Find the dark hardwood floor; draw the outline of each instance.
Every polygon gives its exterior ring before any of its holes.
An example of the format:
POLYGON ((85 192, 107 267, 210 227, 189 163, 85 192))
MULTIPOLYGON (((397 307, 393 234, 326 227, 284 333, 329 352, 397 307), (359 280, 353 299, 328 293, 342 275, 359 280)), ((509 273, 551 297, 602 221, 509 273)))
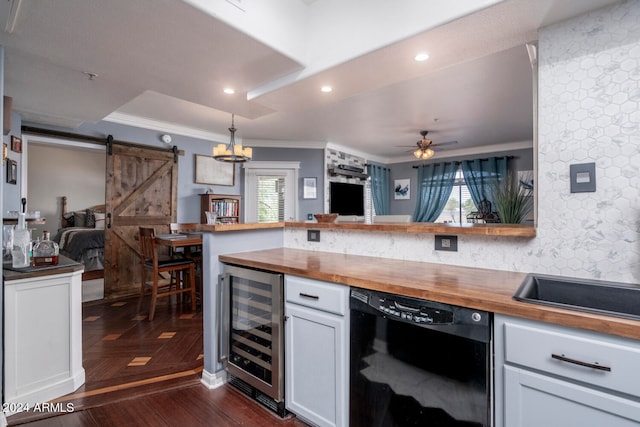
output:
POLYGON ((137 297, 83 304, 83 364, 86 375, 86 383, 73 393, 53 401, 47 409, 73 408, 70 412, 28 411, 8 417, 9 426, 21 425, 30 427, 51 426, 239 426, 292 426, 301 427, 306 425, 292 416, 282 419, 235 389, 227 385, 211 391, 199 383, 203 366, 202 315, 200 308, 194 313, 188 309, 189 304, 182 305, 165 298, 159 301, 154 321, 149 322, 146 317, 147 299, 140 315, 136 313, 137 297))

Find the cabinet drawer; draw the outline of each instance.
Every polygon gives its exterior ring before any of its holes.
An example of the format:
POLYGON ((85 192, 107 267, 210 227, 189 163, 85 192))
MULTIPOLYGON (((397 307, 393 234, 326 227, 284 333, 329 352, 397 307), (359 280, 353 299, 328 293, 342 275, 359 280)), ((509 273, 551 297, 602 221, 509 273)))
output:
POLYGON ((305 306, 341 315, 345 314, 348 308, 348 302, 349 288, 348 286, 319 281, 300 277, 287 275, 285 278, 285 298, 286 302, 294 303, 305 306))
POLYGON ((570 330, 552 325, 540 327, 510 321, 505 323, 505 362, 568 378, 575 381, 640 397, 640 384, 638 380, 638 360, 640 360, 640 343, 616 337, 570 330))

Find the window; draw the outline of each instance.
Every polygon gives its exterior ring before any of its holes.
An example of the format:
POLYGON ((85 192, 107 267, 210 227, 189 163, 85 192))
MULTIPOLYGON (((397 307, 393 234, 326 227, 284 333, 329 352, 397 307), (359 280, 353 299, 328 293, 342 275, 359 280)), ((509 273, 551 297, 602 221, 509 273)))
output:
POLYGON ((285 195, 286 185, 284 177, 266 176, 257 176, 258 184, 258 222, 277 222, 285 220, 285 195))
POLYGON ((297 187, 299 162, 265 162, 253 161, 244 165, 245 173, 245 222, 275 222, 293 220, 297 218, 297 187))
POLYGON ((444 209, 435 222, 444 223, 459 223, 466 222, 466 218, 469 213, 477 210, 464 179, 462 169, 458 166, 452 191, 446 204, 444 209))

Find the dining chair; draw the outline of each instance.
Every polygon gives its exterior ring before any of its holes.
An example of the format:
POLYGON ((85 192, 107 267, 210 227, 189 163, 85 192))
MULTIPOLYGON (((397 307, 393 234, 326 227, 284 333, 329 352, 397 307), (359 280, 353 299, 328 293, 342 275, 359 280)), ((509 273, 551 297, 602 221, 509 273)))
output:
POLYGON ((189 258, 160 256, 156 248, 154 228, 139 227, 139 236, 141 252, 141 288, 137 310, 140 311, 144 296, 151 293, 151 304, 148 317, 150 321, 154 318, 156 303, 158 298, 189 293, 191 301, 191 310, 195 311, 196 307, 195 262, 189 258), (162 272, 172 273, 168 284, 160 284, 159 277, 162 272), (151 279, 149 283, 147 273, 151 272, 151 279), (189 287, 184 287, 187 279, 189 287))
MULTIPOLYGON (((196 292, 198 299, 201 297, 202 289, 202 245, 194 245, 196 246, 178 248, 172 249, 171 254, 175 255, 176 254, 181 255, 193 260, 196 264, 196 292)), ((178 234, 183 231, 192 231, 201 224, 195 223, 187 223, 183 224, 173 223, 169 224, 171 234, 178 234)))

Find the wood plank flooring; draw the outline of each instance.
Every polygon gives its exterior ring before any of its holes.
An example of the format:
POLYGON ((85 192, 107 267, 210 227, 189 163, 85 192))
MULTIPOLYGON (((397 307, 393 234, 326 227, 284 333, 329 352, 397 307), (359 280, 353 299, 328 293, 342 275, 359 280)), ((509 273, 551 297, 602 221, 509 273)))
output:
POLYGON ((66 408, 69 403, 73 408, 73 412, 25 412, 8 417, 9 426, 23 425, 29 427, 52 426, 198 426, 202 425, 229 426, 290 426, 301 427, 307 425, 292 417, 282 419, 228 385, 211 391, 199 383, 203 367, 202 310, 193 312, 167 297, 159 301, 154 321, 149 322, 144 311, 148 306, 148 299, 140 316, 136 311, 137 298, 126 298, 120 300, 83 303, 83 364, 86 376, 86 383, 73 393, 51 402, 58 405, 55 409, 66 408))

